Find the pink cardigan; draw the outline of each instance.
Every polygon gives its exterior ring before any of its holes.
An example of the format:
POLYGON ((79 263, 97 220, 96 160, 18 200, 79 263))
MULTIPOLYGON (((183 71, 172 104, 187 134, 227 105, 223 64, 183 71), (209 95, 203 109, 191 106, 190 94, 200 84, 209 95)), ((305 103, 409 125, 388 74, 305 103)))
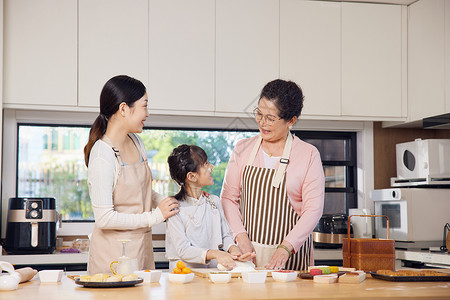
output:
MULTIPOLYGON (((296 212, 301 217, 294 227, 284 239, 292 244, 296 253, 312 232, 323 213, 325 179, 320 154, 314 146, 294 137, 290 157, 290 161, 286 169, 286 181, 288 198, 292 206, 296 212)), ((229 224, 231 230, 234 237, 239 233, 246 232, 243 225, 242 218, 239 208, 242 174, 251 152, 257 140, 258 136, 239 141, 232 153, 226 171, 221 194, 221 199, 225 216, 229 224)), ((264 160, 261 146, 253 163, 254 166, 260 167, 264 167, 264 160)), ((274 168, 278 168, 278 163, 274 168)))

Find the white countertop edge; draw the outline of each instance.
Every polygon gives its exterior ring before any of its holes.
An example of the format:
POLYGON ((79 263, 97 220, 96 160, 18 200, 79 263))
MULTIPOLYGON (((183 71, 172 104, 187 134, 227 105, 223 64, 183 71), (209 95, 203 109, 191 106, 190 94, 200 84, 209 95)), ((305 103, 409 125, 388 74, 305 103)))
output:
MULTIPOLYGON (((6 255, 0 256, 0 261, 6 261, 12 264, 23 265, 64 264, 82 264, 88 262, 88 252, 81 253, 65 253, 43 254, 21 255, 6 255)), ((314 260, 342 260, 342 249, 314 249, 314 260)), ((156 262, 164 262, 168 261, 165 256, 165 252, 154 252, 154 257, 156 262)))

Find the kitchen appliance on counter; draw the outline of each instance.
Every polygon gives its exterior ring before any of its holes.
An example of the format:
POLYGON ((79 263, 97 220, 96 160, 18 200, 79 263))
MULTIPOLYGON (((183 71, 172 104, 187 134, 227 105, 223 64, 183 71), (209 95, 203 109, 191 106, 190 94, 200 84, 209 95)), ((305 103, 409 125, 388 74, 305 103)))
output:
POLYGON ((5 247, 8 254, 42 254, 53 253, 56 248, 56 202, 54 198, 9 198, 9 206, 6 235, 6 243, 5 247))
MULTIPOLYGON (((444 225, 450 221, 450 189, 434 188, 391 188, 391 189, 372 190, 369 197, 374 201, 375 207, 375 214, 380 215, 385 215, 389 217, 389 230, 390 238, 396 241, 396 248, 413 249, 419 248, 440 247, 442 244, 442 229, 444 225)), ((386 220, 375 219, 375 234, 376 238, 386 238, 386 220)))
POLYGON ((313 231, 313 243, 315 248, 332 249, 342 248, 343 239, 347 236, 347 223, 348 217, 343 214, 324 214, 321 218, 313 231))
POLYGON ((450 139, 417 139, 411 142, 402 143, 396 144, 396 158, 397 178, 391 178, 391 186, 407 186, 430 185, 450 185, 450 139))

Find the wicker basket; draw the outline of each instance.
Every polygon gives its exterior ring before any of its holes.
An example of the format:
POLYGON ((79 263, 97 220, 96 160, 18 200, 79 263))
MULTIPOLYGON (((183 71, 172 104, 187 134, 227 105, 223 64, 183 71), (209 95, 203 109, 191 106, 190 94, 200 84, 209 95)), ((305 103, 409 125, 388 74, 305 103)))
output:
POLYGON ((351 215, 348 219, 348 238, 343 238, 343 267, 352 267, 366 272, 384 269, 395 271, 395 245, 394 240, 389 240, 389 218, 384 215, 351 215), (350 238, 350 221, 351 217, 385 217, 387 220, 387 239, 350 238))

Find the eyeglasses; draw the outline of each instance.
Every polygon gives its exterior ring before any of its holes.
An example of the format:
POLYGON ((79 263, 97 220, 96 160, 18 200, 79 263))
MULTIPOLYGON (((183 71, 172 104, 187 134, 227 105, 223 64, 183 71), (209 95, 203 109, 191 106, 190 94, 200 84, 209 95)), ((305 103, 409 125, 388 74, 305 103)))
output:
POLYGON ((255 118, 257 122, 261 122, 261 120, 264 120, 264 124, 265 123, 270 126, 271 126, 277 121, 281 119, 280 117, 269 114, 267 115, 262 114, 262 112, 257 108, 255 108, 253 112, 255 118))

